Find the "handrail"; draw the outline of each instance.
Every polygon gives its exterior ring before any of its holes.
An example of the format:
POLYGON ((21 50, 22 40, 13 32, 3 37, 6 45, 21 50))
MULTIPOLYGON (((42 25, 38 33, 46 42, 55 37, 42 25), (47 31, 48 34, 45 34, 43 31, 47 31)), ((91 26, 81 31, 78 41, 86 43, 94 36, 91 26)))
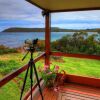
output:
MULTIPOLYGON (((71 54, 59 52, 50 52, 50 55, 57 56, 71 57, 82 58, 93 59, 100 60, 100 56, 94 55, 78 54, 71 54)), ((1 87, 17 76, 26 70, 28 66, 27 65, 29 64, 24 65, 24 66, 9 74, 2 79, 0 81, 0 87, 1 87)), ((45 53, 44 53, 39 56, 40 57, 35 58, 34 62, 37 62, 38 61, 45 56, 45 53)))
MULTIPOLYGON (((0 87, 1 87, 7 83, 14 78, 26 70, 28 66, 28 64, 27 64, 22 67, 11 73, 7 75, 2 79, 0 81, 0 87)), ((45 53, 42 54, 36 58, 34 60, 35 63, 45 56, 45 53)))
MULTIPOLYGON (((66 82, 78 84, 90 86, 98 88, 100 88, 100 78, 89 77, 85 76, 81 76, 73 74, 65 74, 66 80, 66 82)), ((62 73, 58 73, 58 76, 62 76, 63 74, 62 73)))
POLYGON ((93 59, 100 60, 100 56, 94 55, 81 54, 72 54, 60 52, 51 52, 50 55, 57 56, 72 57, 81 58, 93 59))

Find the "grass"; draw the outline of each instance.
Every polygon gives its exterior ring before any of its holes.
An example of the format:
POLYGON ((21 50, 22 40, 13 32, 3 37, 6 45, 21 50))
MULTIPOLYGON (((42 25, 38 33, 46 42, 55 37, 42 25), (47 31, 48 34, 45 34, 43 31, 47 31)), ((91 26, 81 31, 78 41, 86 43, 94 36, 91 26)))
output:
MULTIPOLYGON (((25 54, 17 53, 10 53, 12 54, 8 54, 0 55, 0 73, 3 74, 7 74, 13 71, 14 70, 15 70, 21 67, 27 63, 28 63, 30 57, 29 54, 23 62, 22 59, 24 55, 25 54)), ((34 56, 35 57, 39 54, 35 53, 34 56)), ((39 64, 39 63, 38 62, 38 64, 39 64)))
MULTIPOLYGON (((27 63, 29 59, 29 54, 23 62, 22 59, 24 55, 25 54, 16 53, 12 53, 10 54, 6 54, 0 55, 0 78, 2 78, 7 74, 21 67, 27 63)), ((25 77, 25 72, 24 72, 21 74, 16 78, 15 78, 11 81, 1 88, 0 89, 0 100, 19 100, 21 89, 23 83, 24 75, 25 77)), ((25 92, 29 89, 30 85, 30 80, 28 76, 26 87, 25 90, 25 92)), ((40 61, 37 63, 36 62, 36 66, 43 65, 43 61, 44 60, 40 61)), ((34 57, 38 55, 39 54, 35 53, 34 57)))
POLYGON ((19 100, 20 92, 20 91, 16 84, 12 81, 8 83, 6 85, 0 89, 0 100, 19 100))
POLYGON ((53 62, 54 65, 59 65, 60 67, 60 71, 63 70, 67 72, 65 73, 72 74, 73 74, 81 76, 91 77, 100 78, 100 61, 98 60, 83 59, 77 58, 71 58, 67 57, 65 58, 64 56, 63 61, 65 61, 61 63, 57 62, 53 62))
MULTIPOLYGON (((51 66, 55 65, 59 65, 60 67, 59 73, 60 72, 62 71, 60 70, 64 70, 69 74, 73 74, 83 76, 91 77, 100 78, 100 61, 98 60, 83 59, 75 58, 68 58, 62 57, 64 58, 59 58, 59 60, 55 59, 52 58, 51 61, 53 65, 51 66)), ((6 54, 0 55, 0 78, 4 77, 7 74, 19 68, 28 62, 29 58, 29 54, 23 62, 20 60, 23 58, 24 54, 18 53, 13 53, 11 54, 6 54)), ((0 89, 0 100, 19 100, 21 88, 22 86, 23 80, 25 73, 24 71, 23 73, 18 76, 1 88, 0 89)), ((25 92, 26 91, 28 90, 30 85, 30 80, 28 76, 25 92)), ((36 63, 36 66, 40 66, 42 67, 44 63, 44 60, 40 60, 40 61, 36 63)), ((39 54, 37 53, 35 53, 34 56, 35 57, 39 54)))

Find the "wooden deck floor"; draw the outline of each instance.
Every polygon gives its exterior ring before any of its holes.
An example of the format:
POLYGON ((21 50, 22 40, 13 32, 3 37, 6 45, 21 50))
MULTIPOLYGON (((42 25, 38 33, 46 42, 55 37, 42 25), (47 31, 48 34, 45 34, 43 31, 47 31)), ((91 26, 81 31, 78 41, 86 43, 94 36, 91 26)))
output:
MULTIPOLYGON (((72 83, 68 84, 67 84, 61 87, 60 88, 59 92, 55 92, 52 90, 45 88, 43 92, 44 98, 44 100, 100 100, 100 89, 99 88, 95 88, 87 86, 84 86, 76 84, 70 84, 72 83)), ((37 100, 41 100, 41 99, 40 95, 37 100)))

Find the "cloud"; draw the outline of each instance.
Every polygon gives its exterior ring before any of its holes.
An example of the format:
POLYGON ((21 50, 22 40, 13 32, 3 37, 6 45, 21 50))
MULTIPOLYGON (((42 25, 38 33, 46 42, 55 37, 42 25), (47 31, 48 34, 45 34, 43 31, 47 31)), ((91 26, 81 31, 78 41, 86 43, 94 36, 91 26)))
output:
POLYGON ((100 20, 96 21, 92 20, 79 20, 81 19, 77 20, 71 20, 65 19, 67 20, 61 20, 57 21, 59 20, 52 21, 52 24, 66 24, 64 23, 69 24, 87 24, 85 23, 90 24, 100 24, 100 20))
POLYGON ((24 0, 0 0, 0 19, 13 20, 11 19, 15 20, 16 19, 21 20, 25 19, 23 20, 29 19, 34 20, 32 19, 38 18, 42 20, 43 20, 43 18, 41 14, 41 10, 29 3, 24 0))
POLYGON ((38 27, 44 27, 44 23, 40 23, 40 21, 34 21, 20 20, 21 21, 17 20, 1 20, 0 23, 0 27, 2 31, 2 27, 4 29, 11 27, 31 27, 29 28, 38 27), (39 23, 39 24, 38 25, 38 23, 39 23))
MULTIPOLYGON (((41 10, 38 8, 29 3, 24 0, 0 0, 0 30, 2 30, 6 28, 13 27, 44 27, 45 21, 44 22, 44 18, 41 14, 41 10)), ((79 12, 74 12, 58 13, 60 14, 56 13, 51 14, 52 16, 52 26, 54 26, 64 28, 75 28, 73 29, 78 28, 78 29, 83 28, 100 28, 100 11, 82 11, 84 12, 77 11, 79 12)))
POLYGON ((41 13, 41 10, 38 8, 29 3, 24 0, 0 0, 0 30, 2 30, 6 28, 13 27, 30 27, 28 26, 32 27, 35 26, 40 27, 44 27, 44 18, 41 13))
POLYGON ((81 11, 73 12, 59 13, 52 14, 52 20, 55 20, 56 17, 56 20, 80 20, 78 19, 83 20, 100 20, 100 10, 95 11, 97 10, 93 11, 81 11))
POLYGON ((67 28, 71 29, 71 28, 75 29, 79 29, 94 28, 100 28, 100 10, 95 11, 97 10, 93 11, 82 11, 72 12, 62 13, 58 13, 52 14, 52 26, 55 27, 59 26, 59 27, 63 28, 67 28))
POLYGON ((88 23, 83 24, 79 23, 81 24, 77 24, 73 23, 74 24, 53 24, 52 27, 58 27, 59 25, 60 28, 73 29, 87 29, 96 28, 100 28, 100 24, 86 24, 88 23))

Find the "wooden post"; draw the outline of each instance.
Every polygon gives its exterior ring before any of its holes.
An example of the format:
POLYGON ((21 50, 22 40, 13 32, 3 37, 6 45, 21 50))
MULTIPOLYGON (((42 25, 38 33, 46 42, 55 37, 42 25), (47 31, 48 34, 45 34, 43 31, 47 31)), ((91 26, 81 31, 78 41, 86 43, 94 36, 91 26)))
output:
POLYGON ((50 13, 46 12, 45 15, 45 54, 46 52, 45 59, 45 65, 50 66, 50 36, 51 38, 50 29, 51 25, 49 24, 51 24, 50 20, 51 22, 50 13))

